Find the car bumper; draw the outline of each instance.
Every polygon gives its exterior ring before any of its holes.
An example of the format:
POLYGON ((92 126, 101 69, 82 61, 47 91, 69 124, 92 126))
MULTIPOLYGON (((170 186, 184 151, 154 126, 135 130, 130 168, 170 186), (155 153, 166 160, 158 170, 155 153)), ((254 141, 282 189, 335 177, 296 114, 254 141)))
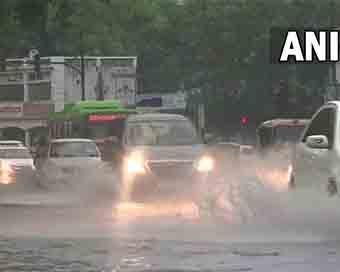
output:
POLYGON ((142 175, 137 175, 131 178, 129 182, 125 181, 126 184, 129 184, 130 198, 133 200, 143 201, 146 200, 162 200, 175 198, 178 199, 196 198, 198 193, 201 189, 205 182, 209 179, 209 175, 207 174, 194 173, 190 175, 186 176, 182 176, 178 175, 175 177, 163 176, 155 175, 151 173, 147 173, 142 175))
POLYGON ((35 182, 37 177, 36 172, 35 170, 31 169, 24 169, 26 170, 12 172, 8 174, 1 174, 0 177, 0 183, 4 185, 17 184, 26 184, 30 182, 35 182))

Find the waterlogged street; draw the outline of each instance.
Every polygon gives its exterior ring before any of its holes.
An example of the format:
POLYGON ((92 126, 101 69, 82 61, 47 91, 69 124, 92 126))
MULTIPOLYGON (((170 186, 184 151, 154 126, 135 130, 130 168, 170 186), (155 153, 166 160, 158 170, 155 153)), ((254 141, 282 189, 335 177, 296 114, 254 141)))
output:
POLYGON ((166 202, 154 204, 120 203, 115 199, 115 194, 97 188, 82 193, 65 189, 53 190, 32 188, 23 190, 18 189, 2 190, 0 212, 1 216, 0 233, 0 271, 7 271, 303 271, 336 271, 340 264, 340 212, 338 208, 340 199, 323 197, 315 192, 280 193, 263 186, 254 179, 240 180, 239 207, 233 207, 233 217, 229 223, 211 215, 208 210, 200 213, 195 205, 189 202, 166 202), (89 191, 96 192, 89 195, 89 191))

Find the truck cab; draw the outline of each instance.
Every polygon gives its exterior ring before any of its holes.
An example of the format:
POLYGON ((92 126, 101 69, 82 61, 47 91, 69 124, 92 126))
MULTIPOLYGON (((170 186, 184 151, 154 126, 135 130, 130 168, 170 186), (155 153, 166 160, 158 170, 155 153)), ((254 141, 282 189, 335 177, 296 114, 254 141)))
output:
POLYGON ((322 192, 331 195, 336 195, 338 191, 340 172, 340 128, 339 124, 340 120, 340 101, 330 101, 318 109, 312 118, 309 124, 300 138, 295 151, 293 159, 292 171, 290 179, 293 188, 316 189, 322 192))

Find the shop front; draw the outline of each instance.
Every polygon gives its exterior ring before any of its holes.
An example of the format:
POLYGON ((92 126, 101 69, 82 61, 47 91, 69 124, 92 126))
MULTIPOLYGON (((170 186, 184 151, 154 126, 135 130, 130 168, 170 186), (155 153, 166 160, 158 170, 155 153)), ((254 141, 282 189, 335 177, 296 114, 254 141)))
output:
POLYGON ((40 136, 47 135, 47 117, 49 112, 53 111, 53 104, 29 103, 0 103, 0 140, 18 140, 22 141, 25 145, 29 147, 33 145, 40 136))

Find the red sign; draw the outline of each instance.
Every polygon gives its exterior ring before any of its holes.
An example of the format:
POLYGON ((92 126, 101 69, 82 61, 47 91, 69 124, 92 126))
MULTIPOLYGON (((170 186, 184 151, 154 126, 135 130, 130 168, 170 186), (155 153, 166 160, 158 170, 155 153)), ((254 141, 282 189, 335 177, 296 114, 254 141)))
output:
POLYGON ((47 114, 53 111, 53 106, 52 104, 48 104, 30 103, 24 103, 23 108, 24 117, 25 116, 34 117, 38 117, 45 118, 49 115, 47 114))
POLYGON ((119 114, 103 115, 92 114, 88 116, 88 120, 91 121, 112 121, 112 120, 125 118, 127 116, 124 114, 119 114))
POLYGON ((9 113, 20 113, 22 109, 21 107, 17 106, 3 106, 5 107, 0 107, 0 112, 9 113))
POLYGON ((9 118, 21 118, 22 116, 22 104, 20 103, 13 104, 7 103, 0 103, 0 117, 9 118))

